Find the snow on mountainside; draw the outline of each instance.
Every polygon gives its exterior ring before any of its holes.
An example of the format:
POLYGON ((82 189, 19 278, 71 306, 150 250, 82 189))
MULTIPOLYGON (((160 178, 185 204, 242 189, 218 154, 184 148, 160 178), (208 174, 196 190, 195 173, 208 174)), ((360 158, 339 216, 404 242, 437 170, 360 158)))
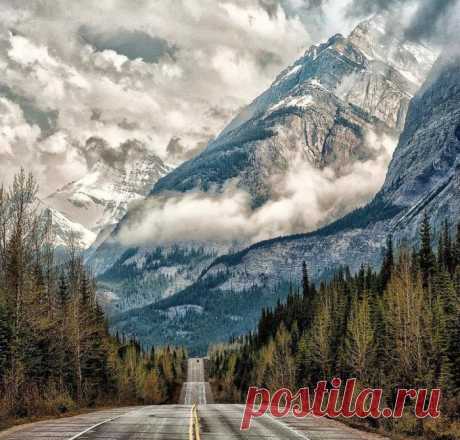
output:
POLYGON ((99 232, 112 227, 126 214, 128 205, 134 201, 140 200, 147 195, 156 181, 171 169, 158 157, 152 153, 144 154, 134 140, 119 148, 126 152, 126 156, 121 159, 115 155, 119 152, 114 152, 114 157, 109 156, 110 160, 100 152, 106 153, 107 148, 102 139, 92 138, 87 141, 85 154, 94 160, 88 160, 89 170, 87 174, 79 180, 68 184, 45 199, 44 203, 60 214, 55 216, 57 221, 63 223, 65 217, 75 224, 76 229, 86 229, 92 234, 92 242, 90 235, 86 234, 85 244, 91 245, 99 232), (101 156, 106 159, 101 161, 101 156))
MULTIPOLYGON (((260 208, 277 197, 278 188, 272 176, 286 176, 294 164, 306 164, 316 170, 331 169, 337 177, 344 175, 355 165, 374 159, 383 149, 374 141, 382 137, 396 140, 402 129, 410 100, 422 83, 434 61, 434 53, 421 44, 408 44, 393 35, 386 35, 384 20, 379 16, 361 23, 347 38, 337 34, 323 44, 311 47, 303 56, 278 76, 270 88, 257 98, 198 156, 186 162, 159 180, 154 187, 149 200, 195 191, 216 194, 236 179, 238 187, 249 194, 252 208, 260 208)), ((91 255, 90 262, 105 284, 118 298, 121 311, 151 303, 162 297, 171 295, 193 284, 201 273, 212 263, 216 256, 229 252, 232 246, 241 249, 251 243, 242 238, 239 243, 216 243, 204 240, 151 244, 137 248, 126 248, 118 243, 115 233, 91 255)), ((319 221, 319 226, 332 221, 354 208, 354 206, 331 206, 326 216, 319 221)), ((118 225, 117 232, 130 221, 130 213, 118 225)), ((305 225, 296 226, 296 232, 305 232, 305 225)), ((366 203, 373 194, 362 200, 357 197, 360 203, 366 203)))
POLYGON ((347 38, 336 34, 325 44, 311 47, 304 56, 279 75, 272 86, 237 116, 222 133, 201 155, 185 163, 159 181, 154 188, 153 195, 165 191, 186 191, 198 188, 207 190, 214 185, 223 186, 229 179, 238 178, 241 186, 250 191, 256 206, 270 199, 272 190, 270 179, 273 174, 285 172, 294 158, 303 160, 318 168, 329 166, 341 171, 354 162, 367 160, 374 153, 367 139, 367 133, 385 133, 397 137, 402 129, 409 102, 422 83, 435 59, 435 53, 422 45, 406 43, 386 34, 383 18, 377 16, 362 23, 347 38))
POLYGON ((425 46, 404 41, 396 36, 386 32, 385 17, 375 16, 359 24, 346 40, 340 35, 333 36, 327 43, 312 47, 298 60, 280 74, 270 88, 255 100, 222 131, 223 136, 255 117, 262 115, 273 105, 278 103, 300 83, 312 78, 314 83, 319 84, 338 94, 343 99, 350 103, 365 107, 371 114, 377 113, 391 125, 400 125, 405 122, 398 117, 398 112, 391 114, 380 111, 386 107, 385 102, 379 101, 377 93, 386 100, 391 96, 391 75, 399 74, 413 86, 408 94, 413 94, 423 82, 436 57, 433 51, 425 46), (357 73, 353 78, 347 78, 347 71, 357 73), (377 77, 369 78, 369 72, 374 73, 377 77), (378 85, 383 86, 381 90, 376 89, 378 85), (370 91, 366 90, 368 86, 372 87, 370 91), (383 81, 379 84, 379 76, 383 81))
POLYGON ((57 210, 50 208, 44 208, 51 217, 52 221, 52 227, 55 238, 55 244, 58 248, 60 247, 64 248, 68 246, 70 238, 72 238, 77 246, 82 249, 85 249, 89 248, 96 238, 97 234, 81 225, 70 220, 57 210))
POLYGON ((233 290, 246 289, 250 286, 279 282, 282 277, 299 271, 302 260, 306 260, 315 279, 321 278, 329 268, 345 263, 355 271, 363 261, 374 263, 380 260, 380 254, 385 238, 391 233, 396 240, 416 241, 419 227, 424 213, 429 213, 434 231, 440 231, 443 220, 457 222, 460 218, 460 106, 460 56, 451 54, 441 57, 426 83, 411 103, 405 127, 391 163, 384 186, 371 203, 333 224, 313 233, 271 240, 257 244, 240 253, 223 257, 217 260, 201 278, 206 278, 221 272, 229 273, 228 278, 218 286, 218 290, 227 290, 231 284, 233 290))
MULTIPOLYGON (((300 276, 302 261, 306 261, 312 276, 317 279, 327 276, 338 266, 348 265, 352 271, 357 271, 362 263, 377 264, 381 259, 385 240, 391 233, 396 242, 404 240, 415 244, 420 225, 425 212, 429 214, 435 234, 441 230, 444 220, 449 220, 453 229, 460 217, 460 55, 448 53, 439 60, 426 83, 411 103, 405 127, 394 155, 383 187, 371 203, 317 232, 274 239, 256 244, 238 253, 219 257, 195 284, 172 298, 150 307, 120 316, 115 323, 119 330, 131 329, 130 324, 137 321, 138 329, 144 330, 142 323, 161 313, 165 309, 187 305, 203 306, 199 319, 217 323, 204 334, 197 332, 191 323, 195 322, 191 313, 184 319, 163 323, 169 333, 180 332, 181 337, 176 338, 175 343, 183 343, 200 348, 215 340, 214 335, 235 334, 235 329, 228 325, 232 310, 219 309, 230 298, 242 305, 245 297, 254 302, 265 292, 273 292, 300 276)), ((156 340, 148 333, 136 332, 137 336, 150 343, 161 343, 162 328, 156 340)), ((257 321, 248 317, 247 328, 257 321)))

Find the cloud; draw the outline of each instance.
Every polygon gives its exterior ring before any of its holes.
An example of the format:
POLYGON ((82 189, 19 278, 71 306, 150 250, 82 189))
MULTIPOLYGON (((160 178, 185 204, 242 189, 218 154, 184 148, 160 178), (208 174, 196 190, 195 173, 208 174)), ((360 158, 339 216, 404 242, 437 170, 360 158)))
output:
POLYGON ((379 13, 386 12, 393 16, 396 20, 396 25, 401 26, 401 20, 405 28, 405 35, 408 40, 429 40, 436 43, 442 44, 446 44, 450 38, 455 38, 458 34, 458 0, 353 0, 347 10, 349 15, 360 17, 374 13, 379 13))
POLYGON ((48 111, 38 108, 34 103, 33 98, 19 95, 13 90, 6 85, 0 83, 0 96, 4 97, 20 106, 23 112, 24 117, 28 124, 33 125, 38 125, 43 132, 50 132, 54 130, 56 126, 57 116, 58 116, 56 111, 48 111))
POLYGON ((396 139, 369 133, 368 141, 376 152, 375 159, 356 163, 346 171, 342 170, 340 175, 330 168, 319 170, 302 161, 293 161, 291 168, 287 174, 273 177, 271 182, 273 190, 272 200, 256 209, 251 209, 251 197, 247 192, 239 188, 236 181, 229 182, 221 192, 200 192, 176 193, 157 196, 131 208, 129 214, 118 235, 119 242, 129 246, 137 246, 182 241, 205 241, 209 240, 226 243, 237 242, 254 242, 273 237, 313 230, 342 216, 356 207, 361 206, 371 199, 383 184, 389 162, 396 144, 396 139))
POLYGON ((99 33, 95 30, 87 26, 82 26, 78 32, 84 40, 99 51, 103 51, 110 50, 125 56, 130 60, 134 60, 139 58, 148 63, 158 63, 163 56, 168 56, 174 59, 174 54, 178 49, 171 45, 166 40, 159 37, 153 36, 141 31, 128 31, 121 29, 111 31, 107 33, 99 33))
POLYGON ((67 134, 64 132, 58 131, 47 137, 40 143, 38 145, 39 150, 45 153, 52 154, 56 155, 65 153, 68 147, 69 142, 67 134))
POLYGON ((406 31, 406 37, 414 40, 427 39, 436 40, 444 45, 450 38, 458 36, 458 14, 450 14, 453 9, 459 4, 457 0, 423 0, 420 4, 413 19, 406 31))
MULTIPOLYGON (((110 0, 71 2, 60 0, 5 0, 0 11, 0 68, 2 72, 0 95, 19 105, 27 126, 40 128, 40 135, 36 142, 28 145, 32 154, 19 156, 19 150, 12 149, 10 153, 17 156, 8 163, 20 164, 38 173, 55 166, 58 159, 75 160, 75 172, 70 173, 69 179, 84 175, 86 161, 83 151, 88 139, 99 138, 107 142, 109 148, 116 149, 130 140, 136 140, 154 153, 169 161, 167 148, 171 138, 179 138, 184 151, 176 161, 186 160, 203 149, 208 141, 217 135, 235 114, 269 85, 280 71, 298 57, 312 42, 311 35, 298 14, 281 6, 269 13, 257 0, 190 0, 115 2, 110 0)), ((42 196, 69 182, 65 175, 59 183, 53 173, 47 173, 42 182, 42 196)), ((6 175, 3 171, 4 161, 0 166, 3 180, 6 175)))
POLYGON ((180 163, 187 160, 191 159, 196 156, 204 150, 207 146, 208 142, 212 140, 211 137, 204 141, 198 142, 194 148, 190 148, 186 149, 182 143, 181 138, 177 137, 172 137, 169 142, 167 148, 167 161, 172 164, 176 163, 180 163))
POLYGON ((43 132, 37 124, 32 123, 26 119, 24 110, 16 103, 4 97, 0 97, 0 158, 1 180, 0 184, 9 182, 20 167, 25 166, 34 171, 39 184, 44 187, 50 184, 55 186, 71 180, 82 173, 85 169, 82 163, 76 155, 74 150, 68 148, 66 133, 58 131, 48 137, 43 137, 43 132))
POLYGON ((129 164, 146 157, 148 155, 152 155, 146 145, 136 139, 128 140, 119 145, 114 148, 102 138, 92 137, 87 140, 84 147, 81 150, 89 169, 101 162, 111 168, 123 170, 129 164))
POLYGON ((435 31, 445 25, 449 35, 454 35, 453 0, 419 0, 411 10, 409 0, 218 0, 173 0, 166 2, 139 0, 124 2, 110 0, 70 2, 63 0, 3 0, 0 12, 0 95, 19 107, 24 121, 16 126, 18 141, 6 143, 1 147, 4 155, 9 148, 9 160, 0 162, 0 173, 5 180, 12 168, 21 165, 42 174, 42 196, 88 172, 84 149, 89 139, 101 138, 112 151, 134 139, 156 155, 175 163, 186 160, 201 151, 209 140, 217 135, 238 111, 269 86, 276 76, 310 46, 337 32, 346 34, 363 14, 377 11, 406 9, 417 18, 407 30, 408 36, 427 29, 431 37, 447 34, 435 31), (172 139, 179 139, 183 151, 172 158, 167 151, 172 139), (351 4, 354 14, 346 14, 351 4), (26 137, 25 132, 38 137, 26 137))
POLYGON ((40 128, 35 125, 29 125, 25 119, 23 112, 19 105, 16 104, 5 98, 0 98, 0 155, 8 156, 12 157, 15 151, 19 150, 24 151, 26 150, 38 140, 41 132, 40 128))

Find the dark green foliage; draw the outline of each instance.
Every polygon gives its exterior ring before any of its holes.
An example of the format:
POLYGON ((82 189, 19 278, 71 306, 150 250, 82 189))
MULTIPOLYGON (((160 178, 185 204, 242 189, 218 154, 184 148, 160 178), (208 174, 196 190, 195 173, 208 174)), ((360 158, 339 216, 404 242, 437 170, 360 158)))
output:
POLYGON ((262 307, 275 305, 277 300, 286 298, 287 286, 282 286, 275 291, 259 287, 243 291, 226 291, 221 294, 212 289, 226 279, 226 274, 221 273, 213 277, 208 277, 189 287, 178 294, 152 305, 120 314, 111 319, 111 327, 127 334, 135 334, 147 345, 163 345, 168 343, 178 346, 186 346, 192 355, 202 356, 206 354, 209 344, 224 340, 231 334, 236 336, 243 334, 253 329, 254 322, 253 317, 259 315, 262 307), (174 311, 176 307, 182 308, 185 304, 194 306, 176 315, 174 311), (155 332, 151 331, 153 322, 155 326, 155 332))
POLYGON ((307 267, 305 261, 303 261, 302 266, 302 293, 304 297, 309 297, 310 295, 310 284, 309 280, 307 267))
MULTIPOLYGON (((420 232, 420 239, 421 245, 419 255, 419 261, 420 269, 422 274, 424 287, 426 288, 430 280, 434 273, 435 265, 435 257, 432 249, 432 245, 431 228, 428 215, 425 212, 420 232)), ((442 242, 440 248, 442 250, 442 242)))
POLYGON ((389 236, 387 240, 386 250, 383 262, 380 276, 381 280, 380 279, 381 285, 380 284, 381 291, 385 289, 391 277, 393 271, 394 265, 394 256, 393 241, 392 236, 389 236))
POLYGON ((193 271, 195 265, 205 265, 207 261, 211 262, 215 257, 214 252, 201 248, 185 249, 178 246, 173 246, 167 249, 157 248, 146 254, 141 265, 136 264, 135 260, 127 261, 137 254, 137 250, 127 250, 110 269, 97 278, 99 288, 112 292, 120 298, 113 308, 112 312, 116 312, 134 308, 145 298, 145 303, 151 303, 165 296, 168 288, 174 281, 174 277, 193 271), (179 266, 178 275, 168 274, 158 269, 179 266))
MULTIPOLYGON (((308 283, 307 269, 304 263, 301 276, 303 288, 302 294, 292 290, 284 303, 279 303, 273 308, 263 309, 256 332, 233 340, 226 345, 211 348, 211 373, 222 389, 222 395, 237 401, 245 397, 248 386, 262 386, 274 389, 281 386, 279 371, 284 368, 284 378, 291 373, 291 388, 307 386, 314 388, 318 380, 357 377, 361 387, 383 388, 385 402, 391 406, 394 402, 396 388, 441 388, 443 393, 443 413, 448 421, 458 419, 460 395, 460 262, 458 258, 459 228, 454 239, 447 222, 439 235, 437 250, 433 248, 433 240, 428 216, 424 216, 420 231, 421 241, 419 249, 409 250, 403 246, 396 250, 389 236, 381 269, 376 272, 364 265, 353 277, 347 269, 340 269, 330 281, 321 283, 318 290, 308 283), (277 356, 283 341, 288 341, 290 349, 281 362, 277 356)), ((423 424, 419 425, 418 430, 423 431, 423 424)))
POLYGON ((15 178, 12 188, 7 192, 0 188, 0 418, 43 415, 68 409, 69 404, 74 407, 100 404, 133 403, 160 403, 168 400, 183 376, 181 365, 185 355, 182 349, 169 349, 168 360, 174 370, 167 377, 159 371, 165 370, 161 347, 148 366, 147 357, 137 343, 138 351, 129 350, 136 342, 128 343, 129 356, 125 360, 120 354, 126 342, 110 335, 104 314, 96 301, 95 281, 85 267, 80 253, 70 238, 67 253, 55 261, 51 218, 47 213, 40 214, 35 211, 37 189, 33 178, 22 172, 15 178), (132 393, 127 392, 125 383, 136 383, 132 393), (135 372, 129 369, 136 364, 135 372))

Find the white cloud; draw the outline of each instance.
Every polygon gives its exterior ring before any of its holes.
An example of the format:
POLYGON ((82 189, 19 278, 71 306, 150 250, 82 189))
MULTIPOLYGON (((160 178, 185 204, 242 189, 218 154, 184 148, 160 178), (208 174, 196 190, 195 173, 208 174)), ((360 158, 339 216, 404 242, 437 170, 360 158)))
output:
POLYGON ((66 133, 59 131, 48 137, 43 137, 42 131, 38 125, 29 123, 26 119, 23 111, 19 105, 8 100, 0 97, 0 166, 2 182, 9 182, 20 167, 24 166, 33 171, 40 185, 45 188, 49 185, 56 186, 74 179, 85 171, 82 161, 75 149, 70 148, 66 133))
POLYGON ((22 153, 30 149, 37 141, 41 132, 39 127, 35 125, 29 125, 24 118, 23 112, 19 106, 5 98, 0 98, 0 155, 4 154, 12 156, 19 152, 22 153))
MULTIPOLYGON (((165 155, 167 146, 172 138, 179 137, 186 151, 195 151, 221 130, 232 115, 266 88, 280 71, 294 60, 312 42, 308 31, 298 16, 292 12, 288 15, 280 4, 272 15, 256 0, 215 0, 155 2, 139 1, 132 3, 83 0, 77 3, 52 0, 32 1, 5 1, 0 12, 0 82, 20 96, 33 102, 38 111, 55 112, 57 116, 54 128, 40 132, 43 139, 57 131, 61 137, 35 143, 32 163, 22 156, 22 165, 33 169, 38 158, 40 164, 56 166, 54 155, 62 154, 63 141, 67 142, 66 156, 77 158, 76 169, 83 172, 77 150, 89 137, 98 136, 107 140, 114 149, 129 139, 138 139, 159 155, 165 155), (150 63, 129 54, 136 48, 136 37, 142 47, 139 53, 147 53, 152 48, 150 63), (155 47, 148 49, 151 42, 155 47)), ((43 183, 43 194, 50 192, 67 182, 51 178, 43 183)))
POLYGON ((196 191, 152 198, 145 203, 132 207, 127 223, 123 225, 118 237, 123 244, 137 246, 182 241, 198 241, 209 240, 228 243, 234 240, 242 242, 255 242, 277 236, 311 231, 342 216, 353 209, 363 205, 373 197, 383 184, 389 162, 396 144, 396 139, 369 133, 368 141, 378 153, 375 159, 356 163, 345 173, 338 175, 330 168, 319 170, 302 161, 292 161, 292 167, 286 175, 273 177, 272 187, 276 189, 271 200, 256 210, 251 209, 251 198, 248 193, 237 187, 237 182, 231 182, 219 193, 208 192, 204 193, 196 191))
POLYGON ((11 49, 7 51, 10 59, 24 66, 29 66, 36 63, 53 67, 57 67, 57 62, 51 57, 49 55, 47 47, 42 46, 38 46, 34 44, 26 38, 22 36, 10 34, 10 39, 11 49))
MULTIPOLYGON (((36 112, 54 113, 52 128, 38 127, 26 119, 12 128, 7 123, 3 136, 9 139, 0 148, 11 155, 8 172, 3 172, 4 160, 0 165, 0 173, 4 180, 15 163, 43 173, 42 195, 52 191, 86 172, 80 150, 89 137, 102 137, 115 149, 130 139, 136 139, 161 156, 166 156, 166 149, 171 140, 178 138, 185 152, 181 157, 189 157, 219 132, 236 112, 265 89, 283 69, 294 61, 310 44, 318 42, 336 32, 347 33, 356 19, 345 17, 344 12, 352 0, 331 0, 308 2, 297 0, 188 0, 116 2, 112 0, 70 2, 65 0, 4 0, 0 13, 0 85, 14 91, 17 96, 33 103, 36 112), (15 136, 27 147, 28 155, 13 147, 15 136), (51 171, 64 165, 69 174, 51 171)), ((0 110, 11 117, 11 110, 3 106, 0 110)))
POLYGON ((124 63, 128 61, 127 57, 119 54, 113 50, 104 50, 104 51, 96 53, 93 58, 94 65, 102 70, 108 70, 113 67, 117 72, 121 72, 121 69, 124 63))
POLYGON ((38 148, 43 152, 51 154, 61 154, 65 153, 68 147, 69 143, 67 134, 61 131, 59 131, 42 140, 44 141, 38 143, 38 148))

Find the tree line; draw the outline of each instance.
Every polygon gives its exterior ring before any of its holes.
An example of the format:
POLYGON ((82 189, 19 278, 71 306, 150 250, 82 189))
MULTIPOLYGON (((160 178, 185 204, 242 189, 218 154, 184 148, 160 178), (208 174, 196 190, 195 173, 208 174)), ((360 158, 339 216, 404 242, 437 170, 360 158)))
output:
POLYGON ((291 290, 285 303, 279 303, 272 309, 263 310, 255 332, 210 349, 211 369, 216 395, 228 401, 242 401, 251 385, 269 389, 313 387, 321 380, 357 378, 361 387, 383 388, 385 401, 389 407, 393 406, 396 388, 442 388, 443 417, 439 420, 417 420, 407 413, 401 420, 383 419, 366 421, 374 428, 421 435, 425 438, 458 438, 460 427, 458 416, 460 412, 460 224, 453 229, 446 221, 438 237, 434 237, 426 214, 420 229, 420 238, 418 247, 409 247, 406 242, 395 246, 391 237, 388 238, 383 262, 377 271, 363 264, 358 273, 352 275, 347 267, 339 269, 331 280, 316 285, 310 282, 307 268, 304 262, 300 286, 291 290))
POLYGON ((71 236, 65 254, 56 254, 52 215, 37 200, 38 187, 33 177, 21 170, 9 188, 0 187, 0 419, 53 414, 83 407, 110 404, 162 403, 170 400, 183 380, 186 351, 181 348, 164 347, 144 351, 136 341, 110 335, 104 314, 96 299, 96 287, 94 279, 84 264, 81 254, 71 236))

